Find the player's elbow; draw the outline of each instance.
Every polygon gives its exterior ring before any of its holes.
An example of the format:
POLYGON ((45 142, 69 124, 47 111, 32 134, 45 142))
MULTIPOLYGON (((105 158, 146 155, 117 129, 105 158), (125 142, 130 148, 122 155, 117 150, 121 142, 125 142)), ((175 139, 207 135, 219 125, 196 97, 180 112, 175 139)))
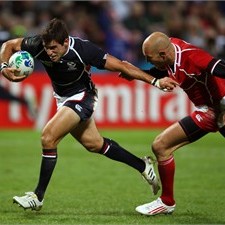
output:
POLYGON ((7 41, 2 44, 1 49, 1 53, 6 51, 11 53, 12 54, 17 51, 21 50, 21 43, 23 39, 24 38, 15 38, 17 39, 12 39, 7 41))
POLYGON ((119 59, 109 54, 108 53, 107 58, 105 65, 105 69, 112 71, 117 72, 127 73, 127 68, 129 64, 128 62, 119 60, 119 59))

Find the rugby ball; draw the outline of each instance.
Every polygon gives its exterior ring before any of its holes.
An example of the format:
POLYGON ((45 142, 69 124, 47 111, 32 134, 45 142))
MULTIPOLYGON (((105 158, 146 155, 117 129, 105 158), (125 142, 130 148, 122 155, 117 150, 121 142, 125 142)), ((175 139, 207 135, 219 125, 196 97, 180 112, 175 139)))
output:
POLYGON ((26 51, 20 51, 16 52, 10 57, 9 62, 9 67, 18 69, 20 70, 19 74, 16 75, 18 76, 24 76, 22 75, 28 76, 33 72, 34 68, 34 60, 30 53, 26 51))

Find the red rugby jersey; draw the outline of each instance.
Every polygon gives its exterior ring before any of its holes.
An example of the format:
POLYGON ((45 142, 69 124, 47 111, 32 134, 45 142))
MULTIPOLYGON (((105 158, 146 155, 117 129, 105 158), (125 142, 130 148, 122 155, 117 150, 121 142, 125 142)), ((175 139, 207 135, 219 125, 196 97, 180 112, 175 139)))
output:
POLYGON ((206 105, 211 107, 217 105, 223 96, 225 96, 225 79, 210 75, 212 74, 214 66, 211 71, 207 71, 209 62, 214 58, 209 53, 180 39, 175 38, 171 38, 171 41, 175 49, 175 61, 174 66, 167 68, 169 76, 175 80, 179 83, 181 88, 186 92, 190 100, 197 106, 206 105))

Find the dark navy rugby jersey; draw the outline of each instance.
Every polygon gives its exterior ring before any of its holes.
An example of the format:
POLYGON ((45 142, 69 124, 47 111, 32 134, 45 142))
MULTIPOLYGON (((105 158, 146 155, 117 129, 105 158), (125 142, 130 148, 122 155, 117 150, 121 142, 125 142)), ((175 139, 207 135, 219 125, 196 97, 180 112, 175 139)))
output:
POLYGON ((101 49, 94 44, 87 40, 83 40, 79 38, 69 36, 69 47, 66 53, 59 62, 52 62, 47 54, 44 49, 42 42, 41 35, 36 35, 38 36, 24 38, 24 39, 21 45, 21 49, 30 52, 33 57, 37 59, 42 63, 46 70, 51 80, 53 88, 56 93, 61 96, 70 96, 81 91, 89 89, 93 85, 91 80, 91 76, 90 72, 91 66, 95 67, 99 69, 103 69, 106 61, 106 52, 101 49))

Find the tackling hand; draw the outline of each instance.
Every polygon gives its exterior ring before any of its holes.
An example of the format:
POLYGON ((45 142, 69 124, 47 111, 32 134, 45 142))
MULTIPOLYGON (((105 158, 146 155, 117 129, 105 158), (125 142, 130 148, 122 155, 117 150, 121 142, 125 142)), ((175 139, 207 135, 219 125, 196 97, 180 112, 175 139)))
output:
POLYGON ((175 87, 180 85, 175 81, 172 79, 168 77, 165 77, 160 79, 154 78, 151 83, 151 84, 156 87, 163 91, 168 92, 172 92, 175 87))

